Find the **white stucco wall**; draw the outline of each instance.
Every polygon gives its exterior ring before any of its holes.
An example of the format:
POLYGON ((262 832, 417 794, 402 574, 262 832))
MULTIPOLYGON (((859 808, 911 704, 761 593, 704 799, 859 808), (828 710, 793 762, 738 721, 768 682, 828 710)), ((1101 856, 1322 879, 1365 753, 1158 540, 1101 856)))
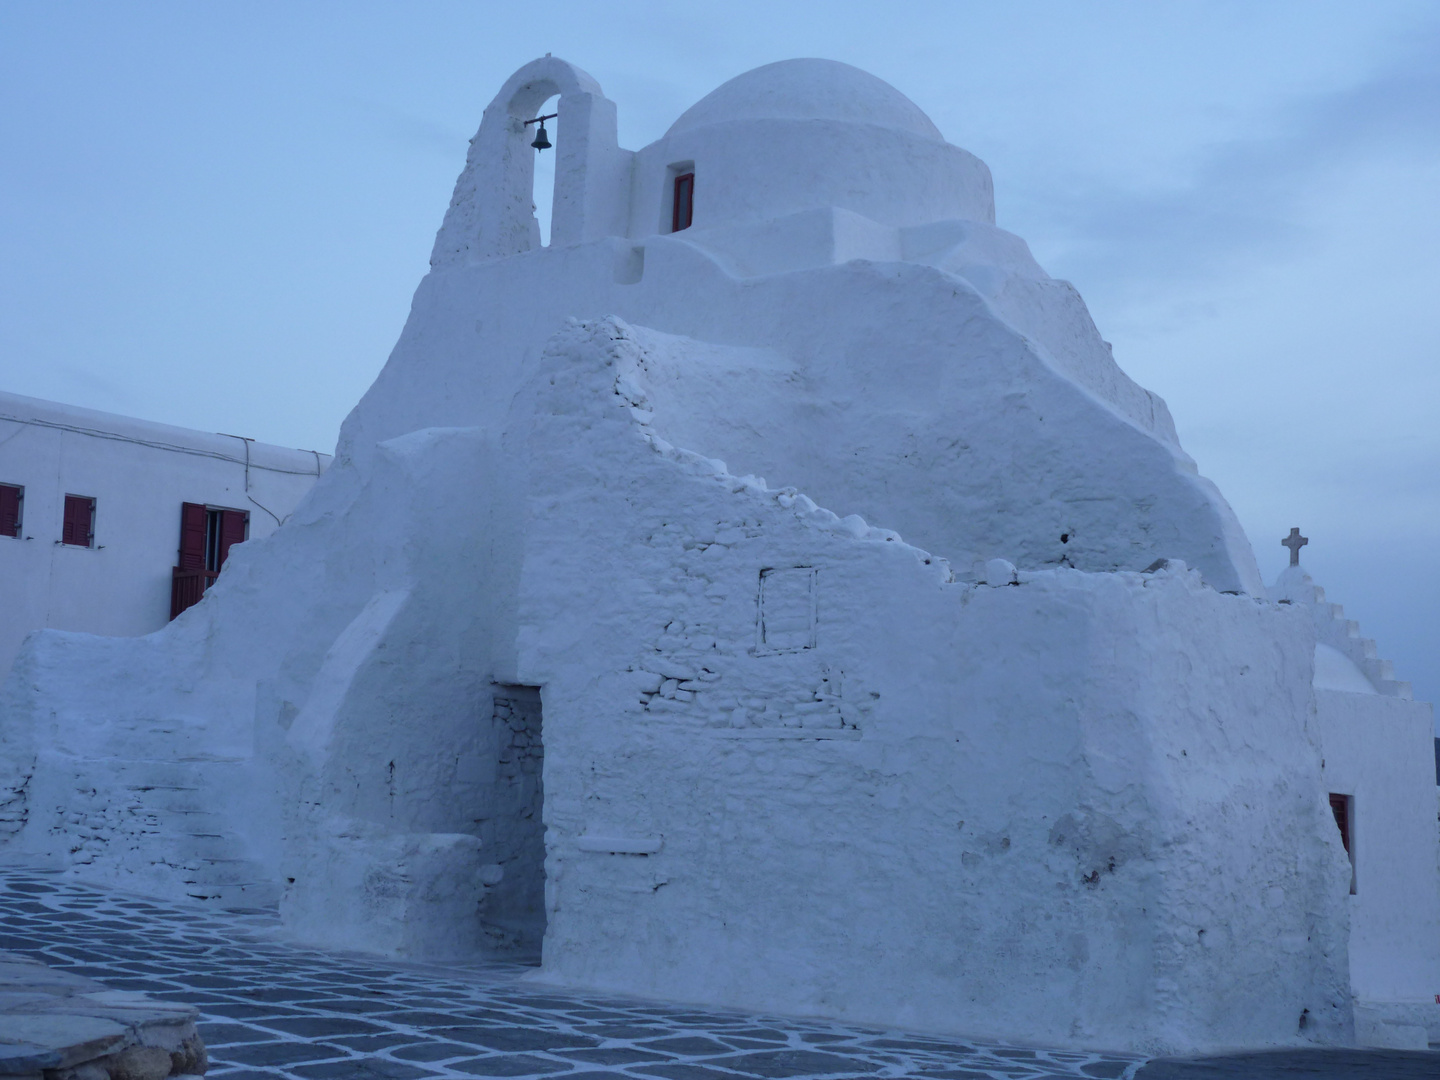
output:
POLYGON ((329 461, 329 456, 153 423, 0 392, 0 483, 24 486, 23 526, 20 538, 0 537, 0 578, 5 584, 5 617, 0 620, 0 678, 7 672, 23 638, 33 630, 44 627, 108 635, 138 636, 163 627, 170 615, 172 569, 176 564, 183 501, 248 511, 250 540, 270 535, 306 494, 329 461), (87 548, 59 543, 66 493, 96 499, 94 547, 87 548))
POLYGON ((1378 695, 1316 688, 1316 698, 1328 791, 1355 797, 1351 833, 1355 864, 1356 893, 1348 898, 1351 911, 1351 973, 1356 996, 1366 1001, 1427 1003, 1433 1006, 1440 989, 1440 883, 1435 872, 1440 834, 1435 821, 1435 776, 1432 708, 1428 703, 1399 700, 1378 695))
POLYGON ((1349 899, 1351 929, 1350 951, 1358 1037, 1363 1044, 1419 1049, 1440 1038, 1440 867, 1440 826, 1437 822, 1432 705, 1412 700, 1411 684, 1396 679, 1392 663, 1380 657, 1376 642, 1367 638, 1298 563, 1285 568, 1269 591, 1272 598, 1307 614, 1316 633, 1314 685, 1328 792, 1353 797, 1351 829, 1356 891, 1349 899))

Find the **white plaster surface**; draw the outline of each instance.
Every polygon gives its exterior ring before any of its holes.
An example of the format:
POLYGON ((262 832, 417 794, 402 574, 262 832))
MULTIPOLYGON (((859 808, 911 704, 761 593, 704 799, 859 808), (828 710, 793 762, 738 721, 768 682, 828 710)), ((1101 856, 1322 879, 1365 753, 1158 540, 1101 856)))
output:
MULTIPOLYGON (((1432 708, 1428 703, 1399 700, 1378 695, 1316 688, 1316 700, 1328 791, 1353 796, 1351 841, 1355 862, 1355 893, 1350 897, 1350 969, 1355 996, 1371 1016, 1423 1029, 1407 1048, 1426 1048, 1425 1026, 1440 1035, 1440 1005, 1435 1002, 1440 971, 1440 890, 1436 886, 1438 857, 1432 708)), ((1369 1038, 1372 1045, 1398 1045, 1369 1038)))
POLYGON ((1349 898, 1351 979, 1356 1000, 1356 1037, 1362 1045, 1422 1049, 1440 1036, 1440 874, 1440 831, 1437 827, 1432 705, 1411 700, 1409 685, 1395 681, 1390 663, 1378 657, 1374 641, 1366 639, 1301 566, 1286 567, 1270 594, 1309 615, 1316 632, 1314 687, 1327 791, 1353 798, 1350 826, 1355 890, 1349 898))
POLYGON ((767 67, 726 84, 657 143, 633 154, 614 144, 614 108, 585 73, 550 57, 518 71, 487 110, 399 343, 376 383, 346 421, 335 462, 281 530, 238 551, 206 601, 154 635, 130 640, 46 632, 30 638, 0 696, 0 734, 11 848, 113 882, 222 899, 269 891, 297 936, 415 958, 469 951, 524 952, 543 934, 543 978, 677 998, 1014 1039, 1156 1051, 1351 1039, 1347 862, 1329 813, 1315 708, 1315 617, 1268 597, 1235 516, 1178 445, 1164 405, 1121 373, 1072 287, 1045 276, 1019 239, 997 229, 984 164, 939 139, 896 92, 847 66, 811 60, 767 67), (559 93, 555 242, 541 250, 530 209, 532 160, 520 122, 559 93), (688 162, 696 171, 695 227, 668 235, 667 176, 688 162), (517 723, 498 704, 539 688, 540 714, 517 723), (543 886, 533 823, 544 823, 543 886))

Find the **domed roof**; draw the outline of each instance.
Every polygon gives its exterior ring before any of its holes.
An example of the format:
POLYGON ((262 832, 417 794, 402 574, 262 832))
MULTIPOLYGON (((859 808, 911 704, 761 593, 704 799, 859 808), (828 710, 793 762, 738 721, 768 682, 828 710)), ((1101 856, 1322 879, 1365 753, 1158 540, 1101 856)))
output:
POLYGON ((682 114, 666 133, 672 135, 718 122, 759 119, 816 119, 872 124, 943 142, 940 132, 920 108, 888 83, 851 65, 824 59, 793 59, 762 66, 729 80, 682 114))

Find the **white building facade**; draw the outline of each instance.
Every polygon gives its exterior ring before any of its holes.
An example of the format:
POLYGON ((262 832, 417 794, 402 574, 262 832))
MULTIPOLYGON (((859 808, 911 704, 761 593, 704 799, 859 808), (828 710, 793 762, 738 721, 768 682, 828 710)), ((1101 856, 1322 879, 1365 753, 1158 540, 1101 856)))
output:
POLYGON ((289 516, 330 462, 329 455, 277 447, 236 436, 211 434, 0 392, 0 581, 4 581, 4 611, 0 623, 0 676, 7 672, 22 641, 33 629, 48 628, 114 636, 139 636, 159 629, 214 581, 233 544, 269 535, 289 516))

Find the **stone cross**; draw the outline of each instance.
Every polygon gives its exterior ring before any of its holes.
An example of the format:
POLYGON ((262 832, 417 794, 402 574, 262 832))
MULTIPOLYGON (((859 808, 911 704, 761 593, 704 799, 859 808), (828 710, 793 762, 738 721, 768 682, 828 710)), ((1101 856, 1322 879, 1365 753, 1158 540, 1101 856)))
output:
POLYGON ((1292 527, 1288 537, 1282 540, 1281 544, 1289 549, 1290 555, 1290 566, 1299 566, 1299 558, 1300 548, 1308 544, 1308 538, 1301 535, 1298 527, 1292 527))

